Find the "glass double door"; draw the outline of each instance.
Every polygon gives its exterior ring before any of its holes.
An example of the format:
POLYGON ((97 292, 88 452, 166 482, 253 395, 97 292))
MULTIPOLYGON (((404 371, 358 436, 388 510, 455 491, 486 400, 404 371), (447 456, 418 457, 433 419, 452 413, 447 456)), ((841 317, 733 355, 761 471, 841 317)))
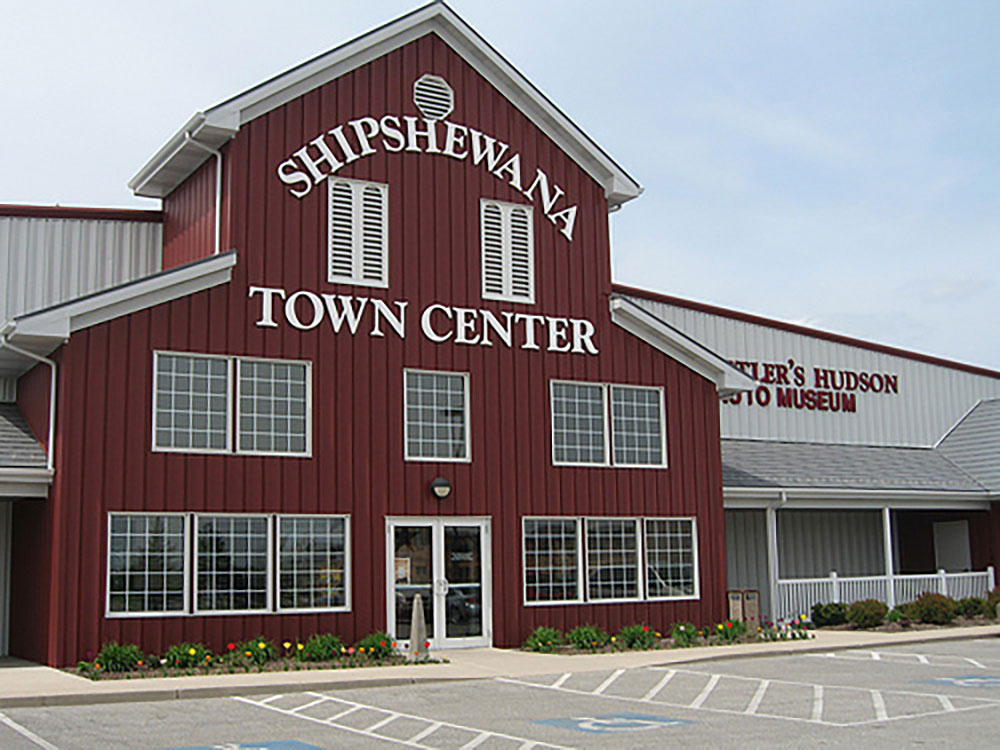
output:
POLYGON ((428 640, 433 648, 487 646, 491 644, 492 636, 489 542, 489 518, 399 518, 387 520, 388 630, 397 642, 409 645, 415 598, 419 593, 428 640))

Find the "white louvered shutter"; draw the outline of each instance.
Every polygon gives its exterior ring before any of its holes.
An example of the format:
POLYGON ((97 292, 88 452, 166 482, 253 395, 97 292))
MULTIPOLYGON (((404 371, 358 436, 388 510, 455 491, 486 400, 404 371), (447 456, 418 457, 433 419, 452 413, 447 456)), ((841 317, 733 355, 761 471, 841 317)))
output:
POLYGON ((483 200, 481 204, 482 284, 483 298, 532 304, 534 300, 534 262, 532 208, 528 206, 483 200))
POLYGON ((329 215, 328 282, 383 287, 388 286, 388 185, 353 180, 329 179, 329 215))

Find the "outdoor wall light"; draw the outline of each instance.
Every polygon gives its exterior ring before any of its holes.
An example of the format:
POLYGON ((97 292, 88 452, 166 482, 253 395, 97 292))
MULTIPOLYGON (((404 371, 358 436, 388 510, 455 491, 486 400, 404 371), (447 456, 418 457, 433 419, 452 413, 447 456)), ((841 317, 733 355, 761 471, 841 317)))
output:
POLYGON ((430 484, 430 488, 432 492, 437 498, 442 500, 446 498, 451 494, 452 488, 451 484, 445 479, 441 477, 436 477, 430 484))

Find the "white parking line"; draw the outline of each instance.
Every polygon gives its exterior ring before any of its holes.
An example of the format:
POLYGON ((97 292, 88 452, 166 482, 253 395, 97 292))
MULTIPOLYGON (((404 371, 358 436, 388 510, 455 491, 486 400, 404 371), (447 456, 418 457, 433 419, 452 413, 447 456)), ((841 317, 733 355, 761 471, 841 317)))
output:
POLYGON ((563 685, 567 679, 569 679, 572 675, 572 673, 565 673, 559 677, 553 685, 553 687, 559 687, 563 685))
MULTIPOLYGON (((260 701, 234 695, 233 700, 304 720, 383 741, 426 750, 439 750, 432 744, 427 743, 438 729, 445 728, 471 733, 475 735, 469 742, 462 746, 462 750, 470 750, 493 738, 519 743, 519 750, 529 750, 533 748, 548 748, 552 750, 574 750, 567 747, 493 731, 439 721, 415 715, 398 712, 372 705, 358 703, 313 692, 307 692, 300 694, 327 702, 350 707, 327 719, 313 717, 301 713, 304 708, 317 705, 315 700, 293 709, 286 709, 270 704, 274 697, 260 701), (396 719, 407 719, 428 724, 426 728, 409 739, 401 739, 376 732, 396 719), (334 722, 339 718, 361 709, 386 714, 384 718, 364 729, 334 722)), ((540 684, 541 688, 554 689, 540 684)))
POLYGON ((718 674, 713 674, 706 685, 701 692, 689 705, 690 708, 696 709, 701 707, 705 702, 718 683, 722 676, 718 674))
MULTIPOLYGON (((956 707, 949 696, 932 693, 921 693, 910 691, 880 691, 867 688, 839 685, 826 685, 784 680, 768 680, 740 675, 714 674, 693 670, 669 669, 664 678, 641 698, 598 693, 599 688, 592 690, 580 690, 566 687, 565 683, 571 678, 561 679, 558 687, 508 678, 494 678, 499 682, 527 687, 626 702, 772 719, 841 727, 855 726, 885 721, 894 721, 962 712, 1000 706, 1000 700, 961 696, 961 700, 969 705, 956 707), (811 688, 813 696, 808 716, 794 716, 759 712, 759 708, 769 688, 776 685, 785 685, 800 689, 811 688), (868 694, 864 702, 873 707, 876 718, 849 722, 835 722, 822 720, 827 688, 855 694, 859 699, 868 694), (747 707, 739 710, 703 705, 722 679, 757 683, 756 691, 747 707), (707 682, 694 700, 688 704, 654 699, 676 673, 707 678, 707 682), (889 716, 884 695, 937 700, 943 709, 889 716)), ((646 671, 654 671, 662 668, 653 667, 646 671)))
POLYGON ((623 674, 625 673, 625 669, 618 669, 594 690, 594 695, 600 695, 616 680, 623 674))
POLYGON ((770 680, 761 680, 759 685, 750 703, 745 710, 744 713, 751 715, 755 714, 761 703, 770 684, 770 680))
POLYGON ((40 737, 26 728, 15 722, 4 714, 0 713, 0 722, 27 739, 45 750, 58 750, 58 748, 40 737))
POLYGON ((823 685, 814 685, 814 695, 812 712, 811 717, 813 721, 819 722, 822 718, 823 706, 823 685))
POLYGON ((940 668, 970 665, 979 669, 987 669, 1000 667, 1000 661, 985 660, 990 663, 970 658, 955 655, 935 654, 921 654, 897 652, 852 650, 852 651, 815 654, 806 654, 811 658, 821 658, 860 661, 875 661, 883 663, 920 665, 940 668))

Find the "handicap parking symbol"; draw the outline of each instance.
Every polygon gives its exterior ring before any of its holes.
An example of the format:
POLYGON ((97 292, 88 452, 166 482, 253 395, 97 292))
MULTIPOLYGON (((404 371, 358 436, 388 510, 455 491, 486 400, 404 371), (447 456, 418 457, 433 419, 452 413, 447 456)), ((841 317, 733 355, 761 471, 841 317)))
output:
POLYGON ((560 728, 591 733, 604 734, 614 734, 635 731, 642 731, 680 726, 695 723, 691 721, 656 716, 631 713, 618 713, 596 716, 541 720, 534 722, 560 728))
POLYGON ((948 685, 967 688, 982 688, 993 689, 1000 688, 1000 676, 976 675, 966 675, 962 676, 950 677, 923 681, 923 684, 929 684, 948 685))

